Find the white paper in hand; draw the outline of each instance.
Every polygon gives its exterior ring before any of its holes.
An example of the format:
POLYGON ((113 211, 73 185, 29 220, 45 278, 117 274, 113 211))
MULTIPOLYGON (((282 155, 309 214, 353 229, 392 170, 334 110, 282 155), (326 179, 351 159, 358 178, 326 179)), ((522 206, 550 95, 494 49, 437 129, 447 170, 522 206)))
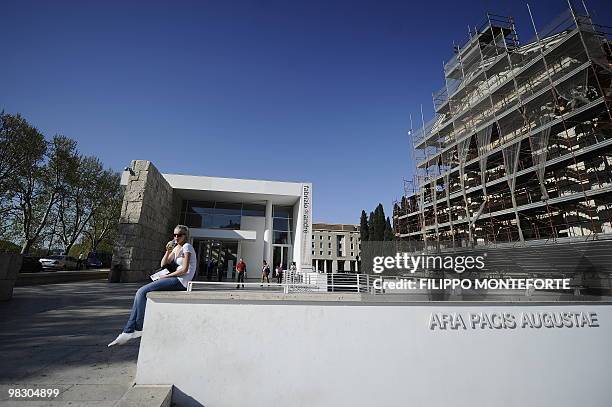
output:
POLYGON ((154 281, 158 280, 160 277, 161 276, 166 275, 170 273, 169 270, 165 269, 163 269, 159 271, 150 276, 153 282, 154 281))

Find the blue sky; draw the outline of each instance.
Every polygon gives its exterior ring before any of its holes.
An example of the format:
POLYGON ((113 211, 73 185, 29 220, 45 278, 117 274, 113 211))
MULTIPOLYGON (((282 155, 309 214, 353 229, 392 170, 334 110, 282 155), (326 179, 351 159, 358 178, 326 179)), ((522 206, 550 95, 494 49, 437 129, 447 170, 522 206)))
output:
MULTIPOLYGON (((389 213, 392 201, 402 195, 402 178, 412 174, 407 133, 410 113, 417 119, 421 103, 428 119, 432 113, 431 92, 443 86, 442 61, 450 59, 453 41, 460 43, 467 39, 467 26, 479 24, 487 11, 516 17, 519 36, 524 42, 533 35, 525 3, 506 1, 430 1, 270 1, 117 2, 3 1, 0 16, 0 37, 3 43, 0 59, 0 110, 23 115, 49 137, 57 133, 77 139, 81 153, 98 156, 107 166, 119 171, 133 159, 149 159, 163 172, 313 182, 314 221, 357 223, 361 209, 371 210, 381 201, 389 213)), ((532 2, 536 23, 541 27, 568 7, 564 0, 532 2)), ((612 9, 606 1, 587 1, 598 22, 612 26, 612 9)))

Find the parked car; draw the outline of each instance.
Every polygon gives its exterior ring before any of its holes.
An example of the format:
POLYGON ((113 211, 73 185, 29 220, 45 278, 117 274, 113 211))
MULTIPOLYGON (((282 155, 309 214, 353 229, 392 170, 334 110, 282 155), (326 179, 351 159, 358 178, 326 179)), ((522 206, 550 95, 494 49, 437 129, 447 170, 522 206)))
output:
POLYGON ((78 260, 71 256, 63 255, 52 255, 39 260, 44 270, 77 270, 78 260))
POLYGON ((28 273, 39 272, 43 270, 42 264, 39 262, 39 257, 33 256, 23 256, 22 260, 22 264, 21 268, 19 272, 22 273, 28 273))
POLYGON ((95 257, 88 257, 85 262, 85 266, 87 269, 94 268, 101 268, 102 266, 102 261, 95 257))

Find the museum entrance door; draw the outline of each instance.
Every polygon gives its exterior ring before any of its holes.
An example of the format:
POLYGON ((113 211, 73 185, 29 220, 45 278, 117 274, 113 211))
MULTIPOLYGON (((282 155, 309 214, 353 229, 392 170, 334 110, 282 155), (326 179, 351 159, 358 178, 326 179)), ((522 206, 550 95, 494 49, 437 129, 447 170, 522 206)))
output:
POLYGON ((212 281, 222 281, 226 279, 233 279, 233 270, 237 262, 238 241, 207 239, 194 240, 194 247, 197 251, 199 261, 198 272, 199 280, 212 281))
POLYGON ((288 269, 292 260, 291 252, 291 245, 282 245, 275 244, 273 247, 273 261, 272 268, 275 269, 281 263, 284 270, 288 269))

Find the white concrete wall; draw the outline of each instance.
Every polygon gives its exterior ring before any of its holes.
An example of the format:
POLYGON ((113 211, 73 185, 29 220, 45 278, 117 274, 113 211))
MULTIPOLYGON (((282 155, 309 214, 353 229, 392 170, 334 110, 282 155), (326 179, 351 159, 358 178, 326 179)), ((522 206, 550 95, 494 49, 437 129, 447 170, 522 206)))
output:
POLYGON ((265 229, 265 217, 241 216, 241 230, 248 230, 256 232, 256 240, 243 240, 240 242, 241 246, 240 254, 241 256, 247 264, 247 278, 256 278, 260 277, 260 272, 264 255, 264 242, 263 238, 265 229))
POLYGON ((175 384, 179 405, 185 402, 184 394, 207 406, 388 406, 468 407, 479 406, 514 407, 535 406, 574 407, 578 405, 593 407, 609 407, 612 328, 612 305, 577 305, 557 306, 510 304, 492 306, 391 304, 381 305, 347 303, 244 301, 236 298, 226 301, 188 300, 199 294, 172 293, 169 300, 160 293, 149 297, 138 362, 136 384, 175 384), (431 331, 428 323, 431 312, 536 312, 543 311, 597 312, 599 320, 599 328, 502 329, 431 331))
POLYGON ((231 229, 217 229, 195 228, 190 228, 190 234, 192 238, 198 238, 219 239, 240 240, 244 239, 253 240, 260 237, 255 233, 255 231, 248 229, 235 230, 231 229))
POLYGON ((293 208, 294 228, 295 232, 293 242, 293 261, 295 261, 299 271, 308 272, 312 269, 311 259, 312 225, 312 216, 313 210, 312 201, 312 184, 304 183, 301 188, 308 187, 308 209, 307 224, 304 223, 304 196, 303 194, 293 208))
POLYGON ((175 189, 198 190, 238 193, 292 196, 298 197, 301 193, 301 183, 276 181, 245 179, 187 175, 177 174, 162 174, 167 182, 175 189))

